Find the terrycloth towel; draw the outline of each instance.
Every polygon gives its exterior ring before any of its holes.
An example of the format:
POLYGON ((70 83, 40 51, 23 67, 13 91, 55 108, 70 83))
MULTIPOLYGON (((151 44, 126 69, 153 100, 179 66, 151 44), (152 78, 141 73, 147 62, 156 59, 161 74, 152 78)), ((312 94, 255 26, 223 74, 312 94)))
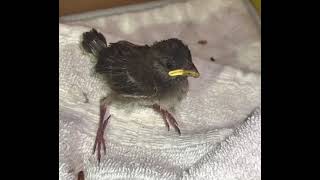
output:
POLYGON ((60 179, 75 179, 77 172, 83 169, 86 179, 244 179, 260 179, 260 108, 254 110, 260 106, 260 40, 259 29, 241 1, 235 0, 205 0, 201 2, 194 0, 141 11, 101 17, 73 22, 60 23, 59 43, 60 41, 59 74, 59 147, 60 179), (97 128, 99 109, 99 99, 110 92, 107 86, 92 70, 94 64, 91 57, 81 51, 79 42, 82 33, 88 30, 92 27, 96 28, 104 34, 108 42, 113 42, 124 39, 140 44, 150 44, 154 41, 175 37, 182 39, 190 47, 194 62, 201 74, 201 78, 197 79, 189 78, 190 84, 190 91, 187 97, 177 109, 176 116, 182 135, 178 136, 173 130, 168 132, 160 116, 151 109, 122 104, 113 104, 110 110, 112 117, 107 127, 105 135, 107 142, 107 154, 102 157, 102 161, 98 167, 96 156, 91 154, 97 128), (209 41, 206 45, 201 45, 196 42, 202 39, 209 41), (215 58, 215 62, 209 61, 211 56, 215 58), (253 116, 247 117, 253 112, 253 116))

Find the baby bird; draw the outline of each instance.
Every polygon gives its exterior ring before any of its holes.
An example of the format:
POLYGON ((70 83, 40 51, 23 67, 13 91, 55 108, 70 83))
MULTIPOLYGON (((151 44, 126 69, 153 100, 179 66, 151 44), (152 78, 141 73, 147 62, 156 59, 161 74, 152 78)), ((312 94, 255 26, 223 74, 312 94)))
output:
POLYGON ((181 134, 179 127, 172 113, 176 104, 180 102, 186 95, 188 91, 188 81, 187 77, 191 77, 198 78, 200 75, 192 60, 191 54, 189 49, 181 40, 174 38, 157 42, 150 46, 146 45, 138 45, 125 41, 119 41, 108 45, 104 36, 93 28, 91 31, 83 33, 82 40, 82 46, 85 51, 94 55, 97 60, 95 67, 95 72, 102 75, 112 90, 112 95, 103 98, 100 102, 100 118, 99 125, 93 149, 93 155, 97 149, 98 162, 100 162, 101 154, 101 145, 106 155, 106 148, 103 134, 111 115, 106 115, 108 106, 115 100, 123 100, 126 102, 134 101, 148 107, 152 108, 161 115, 168 130, 170 129, 169 125, 173 126, 179 135, 181 134))

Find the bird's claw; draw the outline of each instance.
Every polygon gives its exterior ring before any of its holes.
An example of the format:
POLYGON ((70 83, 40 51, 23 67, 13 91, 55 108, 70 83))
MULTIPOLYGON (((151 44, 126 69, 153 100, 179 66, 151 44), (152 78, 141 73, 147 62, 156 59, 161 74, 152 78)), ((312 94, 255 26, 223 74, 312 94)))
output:
POLYGON ((178 124, 174 117, 173 116, 170 112, 166 110, 161 108, 160 105, 156 104, 154 104, 153 107, 154 110, 162 115, 162 117, 169 132, 170 129, 169 124, 174 127, 174 128, 177 132, 180 136, 181 135, 180 128, 179 130, 178 124))
POLYGON ((96 137, 94 144, 93 151, 92 155, 93 153, 94 155, 97 150, 97 158, 99 163, 100 163, 101 157, 101 149, 102 147, 105 155, 106 153, 106 149, 105 140, 103 134, 104 136, 104 131, 106 127, 108 121, 111 116, 110 114, 107 119, 101 124, 103 125, 99 125, 99 126, 96 137))
POLYGON ((95 140, 93 148, 93 153, 91 154, 95 154, 96 150, 97 152, 97 158, 99 163, 100 163, 101 157, 101 148, 103 148, 104 152, 105 155, 106 153, 106 148, 104 136, 104 132, 106 128, 109 118, 110 120, 111 115, 109 115, 105 120, 104 118, 106 114, 107 110, 107 108, 106 103, 104 98, 100 103, 100 117, 99 124, 95 140))

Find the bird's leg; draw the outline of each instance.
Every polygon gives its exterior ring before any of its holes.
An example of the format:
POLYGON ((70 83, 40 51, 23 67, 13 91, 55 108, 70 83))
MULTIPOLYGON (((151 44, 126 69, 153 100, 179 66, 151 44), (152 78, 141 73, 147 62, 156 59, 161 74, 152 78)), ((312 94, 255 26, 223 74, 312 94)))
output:
POLYGON ((158 104, 154 104, 153 107, 153 109, 157 112, 161 114, 164 121, 166 128, 167 126, 168 132, 170 129, 169 124, 165 114, 164 111, 165 110, 162 110, 160 106, 158 104))
POLYGON ((97 155, 98 161, 100 164, 101 154, 101 144, 103 147, 104 152, 106 155, 106 149, 105 140, 103 134, 104 136, 104 131, 107 125, 109 118, 110 120, 111 115, 109 115, 105 120, 105 118, 107 111, 107 106, 109 102, 107 100, 109 99, 105 98, 100 101, 100 118, 97 132, 94 144, 93 151, 93 155, 97 149, 97 155))
POLYGON ((161 107, 160 105, 156 104, 154 104, 153 107, 153 109, 157 112, 161 114, 166 126, 168 129, 169 132, 169 124, 174 127, 174 129, 179 133, 177 134, 181 135, 180 128, 179 130, 178 124, 172 114, 168 111, 162 108, 161 107))
POLYGON ((179 130, 178 124, 175 119, 172 115, 171 113, 166 110, 164 112, 166 116, 166 117, 171 125, 173 126, 178 133, 180 135, 181 135, 180 128, 179 130))

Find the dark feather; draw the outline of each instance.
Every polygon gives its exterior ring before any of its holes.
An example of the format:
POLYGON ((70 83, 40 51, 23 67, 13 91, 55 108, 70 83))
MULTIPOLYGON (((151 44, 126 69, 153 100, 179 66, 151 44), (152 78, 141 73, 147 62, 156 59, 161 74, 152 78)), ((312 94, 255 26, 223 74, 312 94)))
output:
POLYGON ((83 35, 82 46, 84 49, 84 50, 97 56, 98 56, 98 53, 102 51, 101 50, 107 47, 107 43, 103 35, 95 30, 96 29, 93 29, 89 32, 85 32, 83 35))
POLYGON ((98 60, 95 66, 96 72, 103 75, 106 79, 112 90, 121 95, 133 97, 155 97, 159 99, 164 98, 164 96, 172 96, 182 97, 187 91, 188 86, 187 77, 172 77, 168 76, 168 71, 173 69, 185 67, 192 63, 190 51, 188 47, 181 42, 183 41, 176 39, 170 39, 154 43, 150 48, 148 45, 142 46, 133 44, 127 41, 120 41, 116 43, 112 43, 108 46, 104 43, 106 42, 104 37, 99 34, 96 30, 93 30, 84 34, 82 45, 86 51, 94 54, 98 60))
POLYGON ((149 48, 148 46, 141 46, 135 45, 126 41, 121 41, 116 43, 112 43, 108 48, 103 49, 99 57, 98 56, 98 61, 95 67, 96 72, 101 74, 105 76, 112 89, 119 94, 123 95, 132 96, 145 96, 147 97, 155 95, 156 92, 154 84, 150 75, 152 75, 152 70, 150 62, 146 60, 145 55, 149 48))

